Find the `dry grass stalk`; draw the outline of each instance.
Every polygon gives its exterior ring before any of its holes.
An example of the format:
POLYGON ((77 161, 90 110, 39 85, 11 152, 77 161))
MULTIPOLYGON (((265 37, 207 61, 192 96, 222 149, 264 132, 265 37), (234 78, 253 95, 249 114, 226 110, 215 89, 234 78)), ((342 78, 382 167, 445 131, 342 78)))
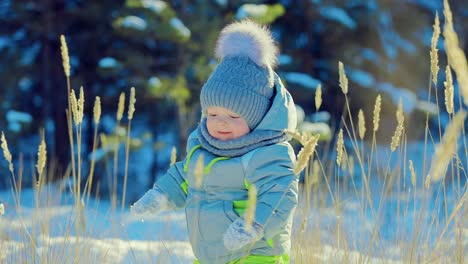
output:
POLYGON ((101 144, 104 149, 107 149, 109 145, 109 143, 107 139, 107 136, 103 133, 101 133, 99 134, 100 138, 101 144))
POLYGON ((176 147, 172 147, 170 161, 170 166, 174 165, 176 161, 177 157, 177 151, 176 147))
POLYGON ((319 182, 320 166, 319 161, 315 159, 313 162, 312 169, 312 174, 310 183, 311 185, 318 184, 319 182))
POLYGON ((318 111, 322 103, 322 89, 321 84, 318 84, 316 89, 315 96, 315 103, 316 111, 318 111))
POLYGON ((360 109, 358 115, 358 122, 359 136, 362 141, 363 139, 366 131, 365 120, 364 114, 362 109, 360 109))
POLYGON ((72 88, 70 95, 69 96, 71 106, 71 110, 73 118, 73 120, 77 126, 79 123, 78 105, 78 101, 75 94, 75 92, 72 88))
POLYGON ((122 210, 124 209, 125 203, 126 191, 127 187, 128 171, 129 150, 130 148, 130 139, 131 123, 135 109, 136 98, 135 97, 135 88, 131 87, 129 102, 128 111, 127 137, 125 147, 125 163, 124 176, 124 180, 122 204, 122 210))
POLYGON ((445 88, 444 92, 445 96, 445 103, 447 111, 449 114, 453 114, 454 110, 454 92, 453 81, 450 66, 446 65, 446 80, 444 83, 445 88))
POLYGON ((465 117, 466 119, 466 112, 462 111, 456 113, 453 119, 449 124, 444 134, 440 143, 436 145, 429 172, 430 180, 434 182, 438 181, 444 178, 447 167, 450 161, 457 150, 457 142, 459 135, 463 128, 465 117))
POLYGON ((129 103, 128 115, 128 119, 131 120, 133 119, 133 115, 135 111, 135 105, 136 101, 135 92, 135 88, 133 87, 131 87, 129 103))
POLYGON ((431 68, 432 80, 435 86, 437 85, 437 80, 439 68, 438 63, 439 65, 438 57, 438 53, 437 44, 440 34, 440 24, 439 19, 437 11, 436 14, 435 19, 433 27, 434 29, 432 37, 430 54, 431 68))
POLYGON ((413 162, 412 160, 409 160, 409 168, 411 177, 411 181, 413 188, 416 188, 417 180, 415 171, 414 167, 413 162))
POLYGON ((314 152, 320 136, 318 135, 314 135, 310 137, 310 138, 303 146, 303 147, 300 151, 297 156, 297 161, 294 167, 294 173, 297 175, 307 166, 310 158, 313 154, 314 152))
POLYGON ((468 63, 464 51, 460 47, 458 37, 455 31, 454 31, 452 14, 447 0, 444 0, 444 9, 445 23, 443 33, 445 40, 445 46, 449 64, 456 74, 457 78, 460 88, 461 93, 463 96, 465 105, 468 105, 468 63))
POLYGON ((402 103, 401 99, 400 99, 398 107, 396 114, 397 122, 397 126, 393 136, 392 137, 391 146, 391 150, 392 152, 395 151, 398 146, 399 146, 401 137, 404 127, 404 117, 402 103))
POLYGON ((42 139, 40 144, 38 148, 38 154, 37 152, 38 157, 38 161, 36 166, 38 175, 40 176, 42 173, 44 169, 46 164, 47 156, 46 144, 44 139, 42 139))
MULTIPOLYGON (((285 132, 290 135, 296 140, 303 146, 307 145, 311 138, 315 137, 316 136, 312 134, 307 132, 303 132, 288 130, 285 131, 285 132)), ((319 137, 320 137, 320 135, 316 135, 319 137)))
POLYGON ((355 167, 354 166, 354 157, 351 155, 349 155, 348 158, 348 171, 350 176, 353 176, 354 174, 355 167))
POLYGON ((249 187, 248 194, 248 200, 247 207, 244 214, 244 218, 246 225, 246 230, 250 230, 252 226, 256 209, 257 195, 257 190, 254 184, 249 187))
POLYGON ((63 66, 66 77, 70 77, 70 63, 68 49, 65 37, 66 36, 62 35, 60 36, 61 44, 61 53, 63 66))
POLYGON ((3 216, 5 213, 4 204, 2 203, 0 203, 0 216, 3 216))
POLYGON ((78 115, 79 123, 81 124, 83 119, 84 113, 84 95, 83 86, 81 86, 80 89, 79 98, 77 102, 78 112, 77 111, 78 115))
POLYGON ((97 132, 101 114, 101 103, 100 98, 101 97, 97 96, 96 97, 93 109, 95 127, 94 130, 93 143, 92 152, 92 156, 89 174, 88 176, 88 180, 87 180, 84 193, 87 191, 87 198, 89 202, 90 193, 93 182, 94 175, 95 161, 95 156, 97 145, 97 132))
POLYGON ((8 145, 3 132, 2 130, 1 141, 1 147, 3 151, 3 153, 5 158, 9 164, 9 169, 12 174, 13 176, 14 174, 14 169, 12 161, 12 156, 8 148, 8 145))
POLYGON ((379 94, 376 98, 373 113, 373 131, 376 132, 378 131, 380 121, 381 103, 381 95, 379 94))
POLYGON ((99 96, 96 96, 94 105, 93 110, 94 118, 94 122, 96 125, 100 122, 101 110, 101 101, 99 96))
POLYGON ((343 159, 344 145, 343 131, 341 128, 338 135, 337 146, 337 159, 336 161, 338 166, 341 166, 341 163, 343 159))
POLYGON ((429 174, 428 174, 425 180, 425 185, 426 189, 429 189, 430 187, 431 182, 431 178, 429 174))
POLYGON ((195 185, 198 189, 199 188, 202 186, 204 170, 204 156, 202 155, 200 155, 196 162, 195 171, 194 176, 195 174, 195 185))
POLYGON ((122 92, 119 97, 119 99, 117 113, 116 117, 118 121, 122 121, 121 120, 123 116, 124 110, 125 97, 125 94, 126 93, 122 92))
POLYGON ((346 76, 343 63, 340 60, 339 62, 339 86, 341 87, 342 91, 345 95, 348 93, 348 80, 346 76))

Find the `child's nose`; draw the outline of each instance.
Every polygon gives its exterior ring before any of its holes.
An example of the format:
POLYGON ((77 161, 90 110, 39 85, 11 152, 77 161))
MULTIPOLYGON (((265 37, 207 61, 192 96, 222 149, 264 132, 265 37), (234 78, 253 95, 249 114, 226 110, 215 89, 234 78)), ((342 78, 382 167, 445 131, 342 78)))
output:
POLYGON ((219 117, 217 120, 219 124, 226 125, 228 123, 226 118, 224 117, 219 117))

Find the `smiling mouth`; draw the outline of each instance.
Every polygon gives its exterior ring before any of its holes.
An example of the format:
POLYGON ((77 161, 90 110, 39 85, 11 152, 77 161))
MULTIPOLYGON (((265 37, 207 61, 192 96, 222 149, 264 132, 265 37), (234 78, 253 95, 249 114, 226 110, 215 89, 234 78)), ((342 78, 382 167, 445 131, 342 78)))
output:
POLYGON ((226 135, 232 133, 230 132, 217 131, 218 134, 222 135, 226 135))

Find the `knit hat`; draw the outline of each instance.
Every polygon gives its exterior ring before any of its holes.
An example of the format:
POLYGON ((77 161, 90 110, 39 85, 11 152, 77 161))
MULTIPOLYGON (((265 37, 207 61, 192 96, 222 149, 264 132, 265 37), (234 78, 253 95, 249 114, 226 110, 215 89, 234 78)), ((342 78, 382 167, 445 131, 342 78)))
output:
POLYGON ((261 121, 271 105, 271 99, 273 95, 274 77, 273 69, 276 65, 277 61, 276 57, 278 49, 272 38, 271 33, 268 29, 249 20, 243 20, 245 21, 235 22, 225 27, 221 32, 216 44, 215 55, 220 61, 216 68, 202 88, 200 96, 200 100, 203 113, 205 113, 208 106, 217 106, 226 108, 242 116, 249 126, 250 129, 254 129, 261 121))

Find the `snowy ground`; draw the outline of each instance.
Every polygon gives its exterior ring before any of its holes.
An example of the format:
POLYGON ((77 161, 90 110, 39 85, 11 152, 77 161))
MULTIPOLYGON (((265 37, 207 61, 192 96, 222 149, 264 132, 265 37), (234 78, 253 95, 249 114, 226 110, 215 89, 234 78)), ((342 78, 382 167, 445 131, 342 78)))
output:
MULTIPOLYGON (((113 210, 107 201, 90 200, 84 214, 84 224, 75 221, 76 216, 71 197, 63 194, 53 187, 48 187, 49 195, 41 194, 37 200, 33 190, 24 190, 21 194, 22 207, 19 214, 15 211, 12 193, 7 191, 0 192, 0 201, 5 205, 5 214, 0 217, 0 263, 74 263, 78 259, 78 263, 193 263, 194 257, 188 240, 184 214, 182 210, 149 217, 144 220, 134 217, 127 211, 113 210), (48 200, 47 207, 40 207, 36 210, 34 201, 43 201, 48 200), (76 238, 76 228, 85 230, 84 235, 76 238)), ((294 229, 295 251, 308 250, 318 239, 320 245, 313 252, 301 253, 301 260, 297 259, 294 263, 310 263, 312 258, 314 263, 340 263, 345 260, 351 263, 400 263, 405 262, 402 257, 405 252, 399 245, 384 241, 392 241, 396 237, 387 237, 384 232, 375 247, 375 254, 366 259, 364 255, 357 252, 366 252, 372 228, 375 224, 376 219, 369 215, 360 214, 360 200, 348 199, 343 201, 342 212, 337 212, 332 208, 312 209, 308 222, 310 235, 299 232, 304 206, 297 210, 294 229), (347 251, 337 249, 336 228, 338 222, 340 222, 349 243, 347 251), (314 237, 306 238, 305 242, 310 243, 310 247, 300 246, 298 241, 309 235, 314 237)), ((415 227, 416 221, 393 218, 385 220, 381 224, 390 231, 396 229, 410 229, 415 227), (395 223, 401 220, 405 223, 395 223)), ((465 226, 461 233, 464 243, 463 251, 468 251, 468 228, 465 226)), ((405 230, 397 231, 401 234, 406 234, 405 230)), ((396 208, 390 207, 389 212, 396 208)))

